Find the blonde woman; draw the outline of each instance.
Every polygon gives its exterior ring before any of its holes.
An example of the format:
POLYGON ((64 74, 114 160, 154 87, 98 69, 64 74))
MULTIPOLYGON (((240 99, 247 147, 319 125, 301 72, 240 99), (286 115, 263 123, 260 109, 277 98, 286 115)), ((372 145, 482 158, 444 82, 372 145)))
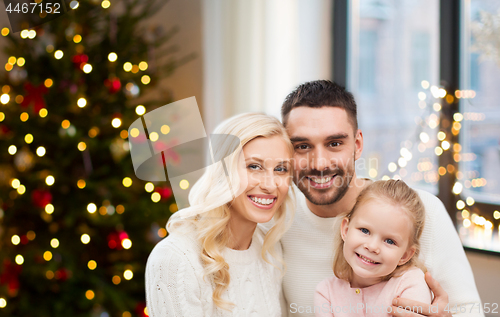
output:
MULTIPOLYGON (((278 241, 285 231, 289 221, 285 221, 285 210, 294 210, 293 200, 289 193, 293 148, 285 131, 278 119, 262 114, 250 113, 233 117, 219 125, 213 133, 235 135, 240 141, 240 147, 225 160, 226 169, 220 164, 211 165, 192 189, 189 198, 191 207, 179 211, 171 217, 167 226, 169 236, 157 244, 148 259, 146 270, 146 291, 148 312, 151 317, 180 316, 198 317, 207 316, 281 316, 281 279, 285 268, 278 241), (272 218, 274 225, 266 234, 258 224, 269 222, 272 218), (229 173, 229 187, 225 169, 229 173)), ((222 157, 227 155, 231 147, 223 143, 212 150, 222 157)))

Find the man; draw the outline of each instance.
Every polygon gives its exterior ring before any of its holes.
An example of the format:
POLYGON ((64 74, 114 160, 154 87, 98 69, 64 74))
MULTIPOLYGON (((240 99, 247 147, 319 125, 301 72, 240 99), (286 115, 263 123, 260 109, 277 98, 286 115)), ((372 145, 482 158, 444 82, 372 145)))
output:
MULTIPOLYGON (((283 290, 287 303, 288 316, 314 317, 313 297, 316 285, 324 279, 332 276, 333 241, 339 234, 335 226, 338 216, 351 210, 360 191, 369 184, 370 180, 357 178, 355 171, 355 161, 360 158, 363 148, 363 134, 357 127, 356 106, 353 96, 342 87, 329 81, 320 80, 303 84, 287 96, 282 108, 282 121, 288 132, 294 147, 294 182, 302 194, 297 191, 297 207, 293 224, 281 240, 287 268, 283 281, 283 290)), ((430 310, 427 305, 407 299, 395 299, 392 309, 394 316, 422 316, 416 313, 405 311, 399 307, 422 307, 421 315, 430 316, 484 316, 479 310, 480 302, 471 269, 452 223, 442 203, 433 195, 425 191, 417 190, 426 208, 426 221, 421 240, 421 257, 429 271, 426 275, 426 280, 435 297, 430 310), (454 306, 458 314, 453 311, 454 306)))

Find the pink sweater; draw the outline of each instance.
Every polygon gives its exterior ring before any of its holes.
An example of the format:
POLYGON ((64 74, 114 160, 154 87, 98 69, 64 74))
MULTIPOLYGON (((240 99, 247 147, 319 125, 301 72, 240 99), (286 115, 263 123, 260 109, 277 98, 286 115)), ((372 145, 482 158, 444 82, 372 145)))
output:
POLYGON ((402 275, 398 277, 394 277, 387 281, 383 282, 364 288, 351 288, 349 282, 339 279, 334 276, 324 280, 317 285, 314 300, 315 317, 364 316, 372 316, 383 317, 390 316, 392 301, 396 296, 412 299, 427 304, 431 304, 431 293, 424 279, 424 274, 420 269, 413 267, 408 270, 402 275))

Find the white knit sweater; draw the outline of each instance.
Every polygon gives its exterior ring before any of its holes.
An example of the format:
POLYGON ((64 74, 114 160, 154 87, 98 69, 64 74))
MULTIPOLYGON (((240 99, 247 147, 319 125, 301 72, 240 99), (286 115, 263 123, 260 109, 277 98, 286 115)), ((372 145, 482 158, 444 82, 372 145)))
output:
MULTIPOLYGON (((230 282, 227 291, 223 294, 222 298, 236 304, 232 312, 225 311, 217 307, 212 301, 213 283, 210 278, 203 278, 204 271, 201 260, 201 246, 196 240, 193 232, 188 234, 174 233, 161 241, 155 246, 148 259, 146 269, 146 297, 149 316, 154 317, 162 317, 173 316, 177 317, 230 316, 274 317, 281 316, 280 298, 281 292, 281 272, 263 260, 261 254, 264 234, 258 226, 254 234, 249 249, 241 251, 226 248, 222 254, 229 266, 230 282)), ((281 257, 281 249, 277 247, 278 253, 281 257)))
MULTIPOLYGON (((288 316, 314 317, 314 313, 307 313, 314 310, 314 292, 317 284, 323 280, 333 275, 332 265, 333 261, 333 240, 339 233, 333 230, 339 217, 329 218, 321 218, 312 213, 306 205, 306 197, 297 189, 297 208, 294 221, 292 226, 281 239, 287 270, 283 280, 283 290, 287 303, 288 316)), ((441 285, 449 295, 450 310, 455 304, 460 310, 460 305, 466 308, 467 313, 454 315, 458 316, 485 316, 479 310, 480 300, 476 287, 471 269, 458 236, 448 215, 441 201, 433 195, 421 190, 417 190, 426 210, 426 221, 423 233, 420 240, 421 248, 420 257, 431 274, 441 285)))

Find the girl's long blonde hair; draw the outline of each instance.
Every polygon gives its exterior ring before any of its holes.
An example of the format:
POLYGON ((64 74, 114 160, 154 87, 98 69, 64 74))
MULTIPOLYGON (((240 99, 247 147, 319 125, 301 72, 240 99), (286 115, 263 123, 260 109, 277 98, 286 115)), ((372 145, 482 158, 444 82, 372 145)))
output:
MULTIPOLYGON (((360 194, 351 212, 344 216, 345 218, 352 219, 354 216, 358 207, 374 199, 378 199, 398 207, 405 211, 412 223, 412 230, 408 247, 415 246, 415 252, 411 259, 404 264, 398 267, 390 274, 382 278, 382 280, 388 280, 394 276, 398 276, 413 265, 419 268, 424 272, 428 271, 418 258, 420 251, 420 245, 419 240, 423 230, 425 221, 425 208, 416 191, 410 188, 407 184, 400 180, 391 180, 375 182, 364 189, 360 194)), ((353 278, 353 270, 344 257, 344 242, 341 237, 340 230, 336 242, 336 252, 334 257, 333 268, 334 273, 337 278, 346 280, 350 282, 353 278)))
MULTIPOLYGON (((258 137, 281 136, 286 143, 291 153, 293 153, 293 147, 284 128, 278 119, 264 114, 256 113, 248 113, 235 116, 223 122, 215 129, 214 134, 237 136, 240 140, 239 147, 233 153, 232 140, 230 136, 212 149, 215 157, 227 157, 225 160, 232 189, 227 187, 226 173, 222 164, 214 164, 209 166, 203 175, 194 185, 189 194, 190 209, 195 211, 197 216, 193 218, 182 219, 173 215, 166 226, 170 233, 180 228, 194 228, 201 247, 201 258, 205 271, 204 277, 211 278, 215 286, 212 297, 215 304, 222 309, 231 310, 234 304, 222 299, 222 295, 229 285, 230 281, 229 266, 222 255, 222 251, 228 246, 231 238, 231 233, 228 226, 231 215, 229 205, 233 199, 233 193, 240 193, 240 181, 238 173, 238 162, 244 145, 258 137)), ((283 259, 276 254, 274 246, 280 239, 290 224, 292 219, 286 221, 286 210, 294 212, 294 199, 291 187, 284 202, 278 209, 273 217, 274 225, 265 236, 261 254, 264 260, 270 264, 275 266, 267 257, 267 252, 283 266, 279 268, 284 275, 286 267, 283 259)))

